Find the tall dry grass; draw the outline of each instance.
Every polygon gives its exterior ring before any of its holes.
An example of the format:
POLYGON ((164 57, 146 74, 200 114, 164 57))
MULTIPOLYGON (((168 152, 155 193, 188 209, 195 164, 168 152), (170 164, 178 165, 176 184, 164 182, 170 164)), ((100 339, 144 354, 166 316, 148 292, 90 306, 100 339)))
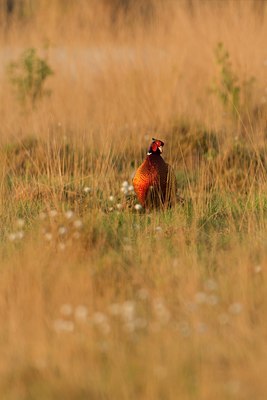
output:
POLYGON ((163 1, 134 2, 106 1, 28 1, 7 15, 2 1, 0 12, 1 23, 0 78, 1 187, 0 348, 0 392, 3 399, 214 399, 264 399, 266 391, 266 265, 266 106, 266 2, 234 1, 163 1), (174 167, 184 204, 166 212, 141 212, 134 207, 137 202, 128 185, 126 196, 120 189, 124 180, 131 182, 132 174, 143 158, 152 135, 166 141, 164 157, 174 167), (21 105, 16 99, 5 68, 28 47, 35 47, 55 72, 46 82, 52 96, 42 98, 35 106, 21 105), (214 51, 220 41, 229 52, 232 69, 240 82, 255 77, 249 103, 234 116, 211 89, 214 81, 220 82, 221 75, 214 51))

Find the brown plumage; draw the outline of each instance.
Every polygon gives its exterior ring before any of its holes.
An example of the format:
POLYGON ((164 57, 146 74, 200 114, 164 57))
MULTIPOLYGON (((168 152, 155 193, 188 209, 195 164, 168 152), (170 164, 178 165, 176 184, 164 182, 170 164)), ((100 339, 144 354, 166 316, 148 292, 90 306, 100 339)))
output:
POLYGON ((146 208, 155 207, 162 207, 166 208, 172 206, 176 200, 176 181, 174 173, 172 169, 163 159, 161 155, 164 144, 161 140, 153 139, 145 160, 137 170, 133 180, 133 185, 138 199, 141 205, 146 208))

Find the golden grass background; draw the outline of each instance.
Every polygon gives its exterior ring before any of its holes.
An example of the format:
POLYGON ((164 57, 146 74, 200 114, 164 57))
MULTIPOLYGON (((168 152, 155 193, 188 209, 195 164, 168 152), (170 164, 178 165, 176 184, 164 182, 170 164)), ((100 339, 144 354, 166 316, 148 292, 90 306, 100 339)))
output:
POLYGON ((0 9, 0 50, 1 226, 0 305, 0 394, 3 399, 221 399, 264 399, 267 390, 265 377, 267 348, 266 323, 267 299, 266 273, 267 261, 266 220, 267 214, 266 171, 267 7, 266 1, 100 1, 26 0, 17 2, 12 14, 6 13, 6 2, 2 1, 0 9), (165 140, 164 157, 175 169, 180 190, 187 203, 166 212, 139 213, 134 207, 136 200, 133 195, 126 196, 119 190, 123 181, 130 181, 135 169, 143 159, 152 136, 165 140), (35 107, 22 107, 15 98, 5 67, 28 47, 35 47, 52 67, 54 74, 46 80, 52 96, 42 98, 35 107), (235 119, 210 89, 221 76, 213 51, 221 41, 229 52, 232 68, 240 83, 253 76, 255 80, 249 106, 235 119), (217 142, 216 156, 210 158, 214 136, 217 142))

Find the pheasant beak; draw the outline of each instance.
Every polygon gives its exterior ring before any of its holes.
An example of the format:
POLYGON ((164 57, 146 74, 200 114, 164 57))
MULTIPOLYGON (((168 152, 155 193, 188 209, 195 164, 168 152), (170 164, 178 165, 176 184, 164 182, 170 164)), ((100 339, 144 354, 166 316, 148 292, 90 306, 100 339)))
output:
POLYGON ((164 147, 160 146, 158 148, 160 151, 161 154, 163 152, 163 148, 164 147))

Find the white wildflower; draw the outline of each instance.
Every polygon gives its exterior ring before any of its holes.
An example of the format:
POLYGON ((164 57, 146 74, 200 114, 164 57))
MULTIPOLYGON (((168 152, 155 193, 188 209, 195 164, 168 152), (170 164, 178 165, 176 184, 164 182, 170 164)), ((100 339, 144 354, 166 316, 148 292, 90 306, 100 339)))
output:
POLYGON ((92 317, 92 322, 97 325, 101 324, 105 322, 106 322, 107 318, 105 314, 100 312, 95 312, 92 317))
POLYGON ((21 240, 24 236, 24 232, 23 231, 19 231, 15 233, 16 237, 16 239, 21 240))
POLYGON ((209 305, 214 306, 218 304, 219 300, 217 296, 213 294, 211 296, 210 294, 207 298, 207 302, 209 305))
POLYGON ((195 298, 194 298, 196 303, 199 304, 203 304, 207 302, 207 297, 206 293, 202 292, 198 292, 195 294, 195 298))
POLYGON ((72 306, 73 305, 65 303, 67 304, 63 304, 60 308, 60 312, 63 316, 68 317, 72 315, 73 311, 73 310, 72 306))
POLYGON ((122 188, 127 188, 127 190, 129 186, 128 181, 124 181, 122 184, 122 188))
POLYGON ((8 235, 8 239, 11 241, 14 241, 16 238, 16 234, 14 233, 12 233, 8 235))
POLYGON ((76 229, 80 229, 83 225, 82 221, 78 219, 79 220, 75 220, 73 223, 73 225, 76 229))
POLYGON ((147 326, 147 321, 143 318, 134 318, 136 319, 132 319, 125 322, 123 326, 125 331, 126 331, 129 333, 133 333, 136 329, 140 329, 141 330, 146 328, 147 326))
POLYGON ((262 271, 262 267, 260 265, 256 265, 254 268, 254 272, 257 274, 261 273, 262 271))
POLYGON ((46 213, 42 212, 39 214, 39 219, 41 220, 45 220, 46 218, 46 213))
POLYGON ((170 318, 170 313, 168 309, 166 307, 162 299, 156 299, 153 304, 156 316, 162 324, 166 324, 169 322, 170 318))
POLYGON ((215 280, 211 279, 208 279, 204 284, 204 286, 205 290, 210 291, 216 291, 218 287, 218 286, 215 280))
POLYGON ((67 246, 63 243, 59 243, 58 248, 60 251, 64 251, 66 247, 67 246))
POLYGON ((135 204, 134 208, 136 209, 134 210, 141 211, 142 210, 142 206, 139 204, 135 204))
POLYGON ((59 227, 58 231, 59 235, 64 236, 67 232, 67 231, 66 227, 62 226, 60 227, 59 227))
POLYGON ((45 233, 44 237, 46 241, 50 242, 51 241, 53 237, 51 233, 47 232, 48 233, 45 233))
POLYGON ((129 321, 133 320, 133 319, 135 315, 135 303, 132 301, 125 301, 121 306, 121 315, 124 320, 129 322, 129 321))
POLYGON ((122 204, 118 203, 119 204, 116 204, 117 209, 120 210, 122 209, 122 204))
POLYGON ((128 189, 123 187, 122 186, 121 191, 122 193, 126 195, 128 194, 128 189))
POLYGON ((109 197, 109 201, 112 202, 114 202, 115 199, 113 195, 110 195, 109 197))
POLYGON ((68 219, 70 219, 74 216, 74 212, 71 210, 67 210, 65 213, 65 217, 68 219))
POLYGON ((74 324, 72 321, 68 321, 60 319, 56 319, 58 320, 55 320, 53 326, 55 331, 58 332, 63 332, 70 333, 74 331, 74 324))
POLYGON ((16 222, 16 225, 20 228, 21 228, 25 225, 25 221, 23 219, 19 218, 16 222))
POLYGON ((84 187, 83 191, 87 194, 91 192, 91 188, 89 187, 84 187))
POLYGON ((86 321, 88 313, 88 310, 86 306, 84 305, 78 305, 75 310, 74 316, 75 314, 75 319, 82 322, 86 321))
POLYGON ((236 302, 232 304, 231 304, 229 308, 229 312, 234 315, 236 315, 240 314, 243 308, 242 304, 237 302, 236 302))
POLYGON ((57 212, 55 209, 49 211, 49 216, 52 218, 56 217, 58 213, 57 212))
POLYGON ((110 327, 108 323, 108 319, 107 319, 106 315, 100 312, 97 312, 93 314, 92 318, 92 322, 98 327, 101 332, 105 335, 109 334, 110 330, 110 327))

